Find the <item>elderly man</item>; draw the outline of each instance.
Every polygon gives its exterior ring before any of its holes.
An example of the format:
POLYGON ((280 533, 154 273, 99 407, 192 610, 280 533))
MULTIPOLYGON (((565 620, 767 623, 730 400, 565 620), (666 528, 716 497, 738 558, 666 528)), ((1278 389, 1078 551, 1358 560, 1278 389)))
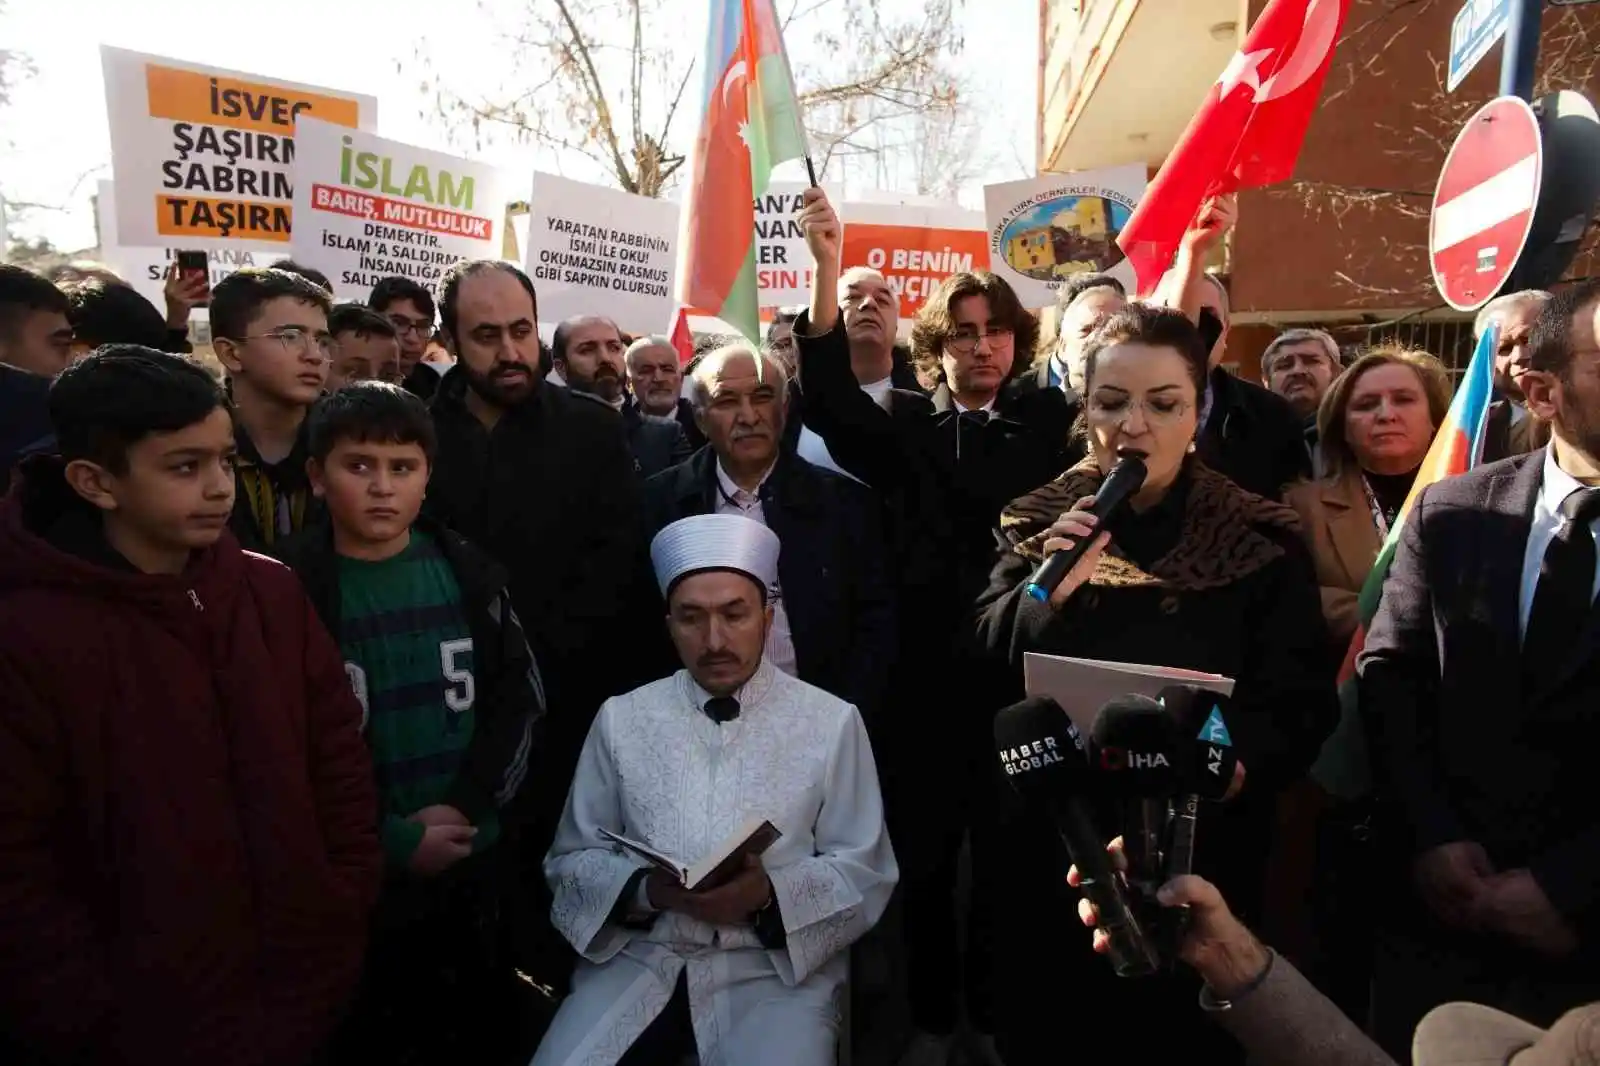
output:
POLYGON ((673 419, 650 417, 626 402, 624 353, 627 346, 618 325, 603 316, 585 315, 566 319, 557 326, 551 342, 552 365, 572 393, 604 404, 622 415, 624 433, 640 476, 650 477, 687 458, 693 452, 683 431, 673 419))
POLYGON ((885 696, 886 666, 894 655, 895 629, 879 506, 868 490, 782 449, 788 383, 777 360, 738 344, 711 351, 696 367, 690 379, 696 419, 711 444, 691 459, 649 480, 645 488, 646 530, 650 534, 685 516, 700 514, 735 514, 757 521, 775 531, 783 548, 779 565, 781 599, 776 602, 766 658, 776 667, 856 705, 870 721, 885 696))
POLYGON ((1128 302, 1123 282, 1110 275, 1101 273, 1081 273, 1069 277, 1056 292, 1056 304, 1058 315, 1057 339, 1053 349, 1036 361, 1034 374, 1018 383, 1039 388, 1058 387, 1065 391, 1075 402, 1082 389, 1084 364, 1083 353, 1086 341, 1101 322, 1121 309, 1128 302))
POLYGON ((1322 398, 1340 372, 1341 363, 1338 346, 1331 335, 1320 329, 1290 329, 1279 334, 1266 348, 1261 358, 1262 384, 1270 391, 1286 400, 1303 423, 1307 450, 1315 472, 1320 472, 1317 417, 1322 398))
POLYGON ((535 1066, 671 1063, 697 1053, 699 1062, 743 1066, 824 1066, 836 1060, 836 999, 848 970, 847 949, 878 921, 899 875, 886 830, 874 759, 861 718, 852 706, 777 669, 765 656, 780 555, 779 537, 761 524, 736 515, 700 515, 678 521, 655 536, 650 554, 683 670, 605 703, 589 734, 545 870, 554 895, 553 922, 580 954, 572 987, 533 1060, 535 1066), (732 879, 697 889, 614 843, 622 835, 686 866, 720 854, 763 819, 781 834, 766 850, 749 849, 732 879))
POLYGON ((683 372, 680 366, 680 355, 671 340, 663 336, 651 335, 639 338, 629 345, 623 356, 631 399, 623 409, 635 408, 640 415, 676 421, 682 428, 691 451, 698 451, 706 442, 694 419, 692 405, 683 396, 683 372))
POLYGON ((1523 454, 1544 446, 1550 438, 1550 425, 1529 417, 1520 381, 1528 368, 1528 338, 1541 310, 1552 298, 1552 294, 1542 290, 1523 290, 1496 298, 1481 308, 1474 322, 1474 338, 1479 339, 1490 327, 1499 327, 1494 363, 1494 397, 1487 420, 1482 461, 1488 462, 1523 454))

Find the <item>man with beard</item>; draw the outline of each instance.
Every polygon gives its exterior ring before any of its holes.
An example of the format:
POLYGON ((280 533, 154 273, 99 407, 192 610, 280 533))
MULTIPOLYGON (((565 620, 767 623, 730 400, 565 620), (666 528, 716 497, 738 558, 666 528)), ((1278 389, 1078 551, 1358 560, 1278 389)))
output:
POLYGON ((1378 1040, 1398 1056, 1423 1013, 1446 1001, 1468 998, 1547 1026, 1565 1010, 1600 997, 1593 958, 1600 929, 1600 819, 1593 801, 1593 769, 1584 755, 1600 746, 1600 612, 1596 608, 1596 535, 1600 498, 1600 283, 1590 281, 1546 300, 1533 327, 1519 384, 1531 416, 1551 425, 1552 443, 1536 452, 1484 465, 1426 487, 1413 503, 1359 665, 1363 716, 1378 727, 1374 756, 1396 805, 1414 890, 1385 901, 1390 923, 1380 936, 1373 1004, 1378 1040))
POLYGON ((616 648, 626 645, 633 563, 640 550, 639 482, 615 413, 540 379, 536 297, 532 281, 517 267, 494 259, 458 263, 442 281, 440 309, 444 338, 458 362, 442 379, 431 409, 438 434, 438 456, 424 511, 487 551, 509 571, 511 594, 537 662, 542 663, 549 710, 543 764, 531 771, 524 795, 534 825, 527 859, 535 863, 551 833, 592 715, 603 699, 629 688, 633 679, 620 675, 616 648))
POLYGON ((636 405, 627 404, 624 352, 627 346, 617 325, 603 316, 585 315, 566 319, 557 326, 551 342, 551 363, 573 393, 606 405, 622 415, 624 434, 641 476, 649 477, 687 459, 692 451, 683 431, 673 419, 645 416, 636 405))
POLYGON ((704 445, 707 440, 695 421, 692 404, 682 395, 683 379, 679 353, 670 339, 659 334, 639 338, 629 345, 624 357, 631 397, 629 405, 638 408, 640 414, 674 420, 682 428, 692 454, 704 445))
POLYGON ((1493 299, 1479 311, 1474 324, 1474 339, 1481 338, 1489 328, 1498 327, 1500 331, 1494 358, 1494 398, 1491 404, 1485 431, 1483 461, 1492 461, 1526 453, 1547 443, 1550 436, 1549 426, 1530 418, 1520 381, 1528 366, 1529 336, 1542 307, 1553 297, 1544 290, 1522 290, 1493 299))
POLYGON ((1318 456, 1317 415, 1323 397, 1341 370, 1337 343, 1326 331, 1315 329, 1292 329, 1283 332, 1268 345, 1261 358, 1262 385, 1286 400, 1303 423, 1307 450, 1315 470, 1320 469, 1318 456))

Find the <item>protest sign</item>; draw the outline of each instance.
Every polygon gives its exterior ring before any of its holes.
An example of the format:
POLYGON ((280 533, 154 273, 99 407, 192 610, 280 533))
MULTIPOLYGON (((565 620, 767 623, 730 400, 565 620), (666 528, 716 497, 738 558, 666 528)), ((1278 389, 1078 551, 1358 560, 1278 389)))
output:
POLYGON ((444 274, 461 259, 500 258, 507 203, 501 180, 494 168, 302 116, 297 130, 292 251, 297 262, 319 269, 329 277, 339 298, 365 301, 378 281, 393 275, 412 279, 436 294, 444 274))
POLYGON ((1085 272, 1107 272, 1134 289, 1134 272, 1115 240, 1143 194, 1148 176, 1143 163, 1069 174, 1046 174, 1032 179, 986 186, 985 197, 990 269, 1012 285, 1025 307, 1040 308, 1053 304, 1055 290, 1068 276, 1085 272))
POLYGON ((267 79, 103 46, 102 53, 121 239, 136 247, 224 248, 239 242, 266 241, 287 245, 290 239, 296 118, 311 116, 346 127, 370 130, 376 126, 376 98, 267 79))
MULTIPOLYGON (((159 309, 165 312, 164 290, 166 271, 180 249, 172 247, 138 247, 122 244, 116 218, 114 182, 100 181, 97 188, 96 207, 101 261, 159 309)), ((248 267, 265 267, 285 255, 285 248, 261 243, 233 242, 227 247, 208 251, 212 286, 235 271, 248 267)), ((196 308, 192 316, 203 320, 206 316, 206 308, 196 308)))
POLYGON ((634 333, 661 332, 670 324, 676 304, 673 296, 679 211, 678 205, 537 172, 533 180, 526 266, 538 289, 540 319, 554 322, 578 314, 599 314, 614 320, 623 330, 634 333))
POLYGON ((808 186, 802 183, 774 183, 755 201, 756 257, 759 308, 767 308, 809 303, 812 272, 812 261, 798 219, 802 206, 801 197, 808 186))
POLYGON ((938 284, 953 273, 987 268, 987 238, 983 214, 950 206, 913 206, 883 203, 846 203, 840 208, 845 220, 841 258, 844 267, 868 266, 881 272, 900 300, 899 317, 910 319, 938 284))

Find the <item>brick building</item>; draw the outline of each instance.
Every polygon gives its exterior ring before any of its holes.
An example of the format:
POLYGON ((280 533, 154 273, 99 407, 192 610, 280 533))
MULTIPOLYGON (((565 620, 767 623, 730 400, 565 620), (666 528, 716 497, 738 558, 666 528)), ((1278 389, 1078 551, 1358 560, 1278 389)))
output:
MULTIPOLYGON (((1462 0, 1354 0, 1292 183, 1240 194, 1240 219, 1218 267, 1229 281, 1235 318, 1226 359, 1248 377, 1258 373, 1260 351, 1279 329, 1321 325, 1348 345, 1397 336, 1462 367, 1471 352, 1470 321, 1445 306, 1432 286, 1426 255, 1428 209, 1444 156, 1466 116, 1496 95, 1501 48, 1497 46, 1453 94, 1443 90, 1450 24, 1462 0)), ((1267 0, 1040 0, 1038 170, 1066 171, 1143 161, 1153 170, 1161 164, 1267 0)), ((1576 89, 1591 97, 1600 49, 1600 6, 1548 7, 1543 21, 1538 90, 1576 89)), ((1593 252, 1586 248, 1568 276, 1591 274, 1593 252)))

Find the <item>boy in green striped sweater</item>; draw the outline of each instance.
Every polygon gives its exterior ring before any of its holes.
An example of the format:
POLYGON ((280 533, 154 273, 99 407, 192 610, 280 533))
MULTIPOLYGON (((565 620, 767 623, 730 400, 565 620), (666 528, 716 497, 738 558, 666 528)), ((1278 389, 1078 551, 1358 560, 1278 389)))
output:
POLYGON ((389 874, 378 906, 364 987, 340 1042, 338 1058, 396 1063, 435 1063, 469 1052, 476 1062, 517 1056, 528 989, 515 975, 502 915, 512 858, 500 861, 516 825, 507 812, 525 779, 544 702, 540 677, 506 593, 501 568, 456 535, 418 518, 436 447, 432 419, 420 400, 396 386, 370 381, 351 384, 322 400, 310 415, 308 472, 314 491, 326 503, 330 528, 309 531, 283 550, 343 653, 347 675, 360 702, 379 795, 378 825, 389 874))

